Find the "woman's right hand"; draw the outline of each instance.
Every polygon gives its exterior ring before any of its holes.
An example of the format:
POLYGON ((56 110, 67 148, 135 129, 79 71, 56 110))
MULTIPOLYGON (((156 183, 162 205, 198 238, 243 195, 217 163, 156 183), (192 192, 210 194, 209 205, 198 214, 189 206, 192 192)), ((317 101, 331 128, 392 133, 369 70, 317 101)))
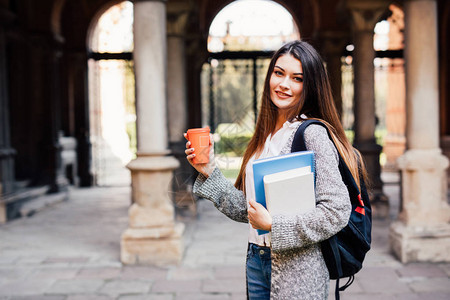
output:
MULTIPOLYGON (((191 142, 188 140, 186 144, 186 148, 185 153, 188 156, 186 157, 188 161, 198 172, 202 174, 206 177, 209 177, 216 167, 214 153, 214 143, 212 134, 210 134, 210 139, 209 144, 210 142, 209 162, 207 163, 194 164, 192 160, 195 156, 195 149, 191 147, 191 142)), ((184 133, 184 136, 187 140, 187 135, 188 134, 184 133)))

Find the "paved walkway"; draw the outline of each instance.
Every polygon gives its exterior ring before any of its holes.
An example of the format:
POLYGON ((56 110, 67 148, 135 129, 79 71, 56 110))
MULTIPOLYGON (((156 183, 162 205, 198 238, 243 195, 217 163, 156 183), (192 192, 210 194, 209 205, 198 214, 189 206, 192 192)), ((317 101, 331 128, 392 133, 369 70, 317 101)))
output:
MULTIPOLYGON (((127 209, 130 197, 130 188, 93 188, 72 190, 70 200, 53 206, 29 218, 16 220, 0 226, 0 299, 31 300, 104 300, 108 299, 131 300, 151 299, 160 300, 220 300, 245 299, 245 289, 244 266, 246 243, 247 225, 235 223, 223 216, 207 201, 199 201, 198 218, 183 218, 187 226, 185 237, 186 251, 181 265, 165 268, 138 266, 122 266, 119 260, 120 236, 127 226, 127 209)), ((388 247, 388 221, 374 221, 373 248, 369 253, 363 269, 357 276, 354 284, 343 294, 342 299, 434 299, 450 299, 450 264, 435 264, 419 263, 403 265, 391 256, 388 247)), ((398 185, 386 185, 386 192, 395 198, 398 193, 398 185)), ((393 216, 397 206, 394 201, 393 216)))

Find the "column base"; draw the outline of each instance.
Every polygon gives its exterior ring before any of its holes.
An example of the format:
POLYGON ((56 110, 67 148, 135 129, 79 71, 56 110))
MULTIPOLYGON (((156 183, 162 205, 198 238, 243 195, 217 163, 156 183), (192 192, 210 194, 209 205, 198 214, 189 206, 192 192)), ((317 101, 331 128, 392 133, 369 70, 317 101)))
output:
POLYGON ((68 180, 65 176, 61 174, 57 174, 55 181, 51 186, 49 192, 52 193, 64 192, 68 190, 69 185, 69 181, 68 180))
POLYGON ((128 264, 132 265, 137 264, 145 264, 161 266, 176 265, 180 263, 183 255, 183 248, 182 236, 185 226, 181 223, 176 223, 175 226, 171 226, 155 228, 129 228, 122 234, 121 241, 121 260, 123 264, 128 264))
POLYGON ((173 177, 173 170, 179 166, 178 160, 170 156, 150 156, 146 155, 135 159, 127 165, 132 174, 132 204, 129 209, 129 228, 122 234, 121 243, 121 261, 125 264, 173 265, 181 262, 183 251, 183 244, 181 239, 184 229, 184 224, 174 222, 174 208, 172 198, 172 188, 171 181, 173 177))
POLYGON ((440 149, 410 149, 398 159, 397 163, 402 172, 402 199, 399 220, 392 224, 390 230, 390 241, 391 247, 396 256, 404 263, 411 262, 450 262, 450 222, 450 210, 447 200, 445 171, 449 163, 447 158, 442 155, 440 149))
POLYGON ((398 159, 398 166, 402 173, 402 195, 401 210, 398 219, 408 226, 438 226, 450 223, 450 208, 447 202, 447 193, 446 170, 449 164, 448 159, 442 155, 440 149, 411 149, 398 159))
POLYGON ((390 228, 390 242, 392 250, 402 263, 417 262, 450 262, 450 224, 445 224, 434 226, 425 227, 415 226, 408 226, 400 221, 395 221, 390 228))

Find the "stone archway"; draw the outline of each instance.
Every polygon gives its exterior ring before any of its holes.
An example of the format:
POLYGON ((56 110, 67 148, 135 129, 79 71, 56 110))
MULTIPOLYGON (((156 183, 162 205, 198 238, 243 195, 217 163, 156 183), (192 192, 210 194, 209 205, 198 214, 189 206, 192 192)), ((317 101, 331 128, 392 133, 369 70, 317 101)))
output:
POLYGON ((134 85, 133 62, 131 53, 133 48, 133 35, 132 31, 133 13, 133 4, 127 0, 111 6, 101 15, 92 20, 87 41, 89 51, 88 70, 90 139, 92 143, 92 169, 95 185, 104 186, 130 186, 131 176, 125 166, 135 155, 136 138, 135 121, 136 117, 134 100, 135 96, 134 85))

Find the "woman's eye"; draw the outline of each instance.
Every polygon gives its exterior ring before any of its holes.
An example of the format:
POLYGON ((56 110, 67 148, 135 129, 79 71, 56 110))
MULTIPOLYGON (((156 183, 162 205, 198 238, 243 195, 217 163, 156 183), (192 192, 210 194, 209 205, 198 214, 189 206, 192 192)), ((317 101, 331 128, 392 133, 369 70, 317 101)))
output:
POLYGON ((301 77, 294 77, 294 80, 298 82, 303 82, 303 78, 301 77))
POLYGON ((282 72, 277 70, 274 71, 274 72, 276 75, 281 76, 282 74, 282 72))

